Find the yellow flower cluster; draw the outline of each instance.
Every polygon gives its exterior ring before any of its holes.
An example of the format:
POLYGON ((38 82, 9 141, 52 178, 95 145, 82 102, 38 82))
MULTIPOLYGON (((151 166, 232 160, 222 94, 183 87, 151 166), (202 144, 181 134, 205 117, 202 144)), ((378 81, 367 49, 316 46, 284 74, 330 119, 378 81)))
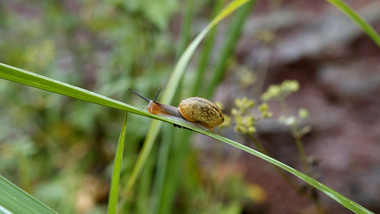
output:
POLYGON ((246 111, 251 108, 255 105, 255 102, 244 97, 245 98, 237 99, 235 101, 235 106, 237 107, 232 109, 232 114, 234 118, 235 123, 236 123, 235 127, 235 131, 240 133, 247 134, 252 134, 256 132, 256 130, 254 126, 255 120, 253 116, 249 115, 245 115, 246 111))
POLYGON ((263 103, 259 106, 259 110, 261 114, 262 118, 270 118, 274 115, 272 113, 268 111, 269 107, 267 103, 263 103))
POLYGON ((267 90, 267 91, 262 94, 261 98, 263 101, 267 101, 273 99, 278 99, 282 98, 283 99, 285 98, 292 93, 293 93, 299 90, 299 84, 297 81, 293 80, 286 80, 281 83, 282 84, 275 85, 271 85, 267 90))

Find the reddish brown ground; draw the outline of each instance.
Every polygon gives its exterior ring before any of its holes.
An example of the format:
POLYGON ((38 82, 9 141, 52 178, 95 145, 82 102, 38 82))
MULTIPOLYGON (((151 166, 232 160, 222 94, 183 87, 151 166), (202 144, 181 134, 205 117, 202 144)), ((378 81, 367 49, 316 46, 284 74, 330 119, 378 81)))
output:
MULTIPOLYGON (((294 112, 300 107, 306 107, 311 114, 307 122, 313 128, 311 133, 304 137, 304 141, 307 154, 315 158, 318 164, 319 180, 330 187, 374 212, 380 212, 380 65, 380 49, 374 42, 361 32, 356 25, 335 8, 323 1, 303 1, 293 0, 271 10, 267 3, 259 4, 247 25, 237 51, 240 63, 247 65, 253 70, 260 68, 260 64, 266 63, 265 52, 271 50, 270 65, 266 72, 265 85, 280 83, 285 79, 297 79, 301 86, 301 90, 288 99, 289 109, 294 112), (260 44, 253 36, 257 29, 270 29, 276 36, 276 42, 270 47, 260 44), (275 18, 276 14, 282 14, 279 18, 275 18)), ((315 207, 309 200, 292 190, 278 175, 268 163, 245 154, 238 161, 248 181, 262 186, 268 194, 268 201, 263 205, 264 209, 256 212, 247 205, 246 213, 316 213, 315 207)), ((288 131, 270 122, 265 125, 259 124, 259 138, 274 157, 295 168, 302 169, 294 142, 288 131)), ((380 1, 346 1, 380 32, 380 1)), ((230 91, 243 91, 239 97, 254 93, 255 87, 245 90, 235 87, 229 80, 219 92, 221 99, 232 101, 237 95, 224 96, 230 91)), ((351 213, 325 194, 319 194, 322 202, 328 213, 351 213)), ((279 106, 275 104, 270 107, 276 113, 281 113, 279 106)), ((246 145, 252 145, 248 140, 246 145)))

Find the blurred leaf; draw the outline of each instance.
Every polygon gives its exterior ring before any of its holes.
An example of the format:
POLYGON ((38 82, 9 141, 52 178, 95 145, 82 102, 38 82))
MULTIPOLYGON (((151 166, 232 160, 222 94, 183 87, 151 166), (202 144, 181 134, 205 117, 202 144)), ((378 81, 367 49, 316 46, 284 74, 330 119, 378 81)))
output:
POLYGON ((357 24, 380 48, 380 38, 379 34, 375 31, 371 25, 370 25, 363 19, 352 9, 349 6, 343 2, 339 0, 327 0, 329 3, 333 5, 339 9, 357 24))
POLYGON ((215 69, 211 80, 206 83, 208 87, 206 90, 205 97, 207 98, 211 97, 212 94, 221 80, 226 71, 227 63, 230 56, 235 47, 242 30, 244 23, 246 19, 249 15, 252 9, 256 2, 256 0, 251 0, 250 2, 240 8, 229 27, 227 37, 226 35, 225 41, 221 50, 218 55, 219 55, 214 69, 215 69))
POLYGON ((179 5, 176 1, 168 0, 147 0, 143 1, 137 0, 130 0, 128 1, 123 2, 127 8, 133 12, 138 12, 142 13, 152 22, 157 26, 160 28, 165 28, 171 15, 176 11, 176 7, 179 5))
POLYGON ((112 107, 123 110, 127 110, 133 113, 141 114, 141 110, 135 107, 95 93, 72 85, 65 83, 34 73, 30 72, 20 69, 1 63, 0 64, 0 78, 6 79, 12 81, 23 84, 49 91, 67 96, 102 105, 112 107))
POLYGON ((108 210, 108 214, 116 214, 117 212, 119 183, 121 170, 121 166, 123 159, 123 155, 125 138, 126 130, 127 118, 127 114, 126 112, 122 126, 121 132, 120 134, 116 152, 115 157, 113 170, 111 183, 111 187, 109 197, 108 210))
POLYGON ((57 213, 42 203, 32 196, 22 190, 4 178, 5 177, 0 176, 0 212, 3 213, 34 214, 57 213))

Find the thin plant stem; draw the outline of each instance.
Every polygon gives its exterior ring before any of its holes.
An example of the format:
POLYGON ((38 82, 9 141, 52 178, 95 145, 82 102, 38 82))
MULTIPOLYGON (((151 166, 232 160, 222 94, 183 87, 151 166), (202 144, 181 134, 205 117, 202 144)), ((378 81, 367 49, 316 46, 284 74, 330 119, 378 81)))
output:
MULTIPOLYGON (((307 160, 307 156, 305 152, 303 143, 301 139, 302 135, 299 133, 299 129, 296 121, 295 123, 290 126, 291 128, 292 135, 295 140, 298 152, 300 156, 301 162, 306 174, 310 176, 310 172, 309 167, 307 160)), ((287 105, 285 101, 285 96, 281 96, 279 99, 279 102, 283 110, 287 115, 288 110, 287 105)))
MULTIPOLYGON (((321 203, 319 199, 311 194, 305 191, 301 191, 301 186, 295 183, 281 170, 277 167, 273 165, 272 165, 277 173, 281 176, 288 185, 297 192, 308 197, 309 199, 313 201, 318 210, 321 214, 325 213, 325 210, 321 203)), ((253 141, 254 145, 258 148, 259 151, 266 155, 269 155, 267 151, 261 144, 253 135, 254 134, 248 134, 249 138, 253 141)))
MULTIPOLYGON (((284 172, 277 167, 272 165, 274 169, 284 180, 287 184, 297 192, 299 191, 300 187, 291 180, 289 178, 284 172)), ((248 134, 248 136, 252 141, 256 147, 257 147, 259 151, 266 155, 270 155, 269 154, 265 148, 259 142, 253 135, 254 134, 248 134)))
POLYGON ((301 135, 297 132, 292 134, 296 142, 297 149, 301 159, 302 164, 306 174, 310 176, 311 176, 310 168, 307 160, 307 156, 304 149, 303 143, 301 139, 301 135))

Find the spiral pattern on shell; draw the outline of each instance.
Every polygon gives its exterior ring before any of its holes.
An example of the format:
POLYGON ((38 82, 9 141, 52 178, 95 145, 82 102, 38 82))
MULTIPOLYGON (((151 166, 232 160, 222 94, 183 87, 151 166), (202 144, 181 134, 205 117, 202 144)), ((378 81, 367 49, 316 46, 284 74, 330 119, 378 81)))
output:
POLYGON ((179 105, 178 109, 182 116, 187 120, 191 122, 197 123, 201 125, 211 129, 219 125, 224 122, 224 117, 222 112, 215 103, 203 98, 197 97, 193 97, 182 100, 179 105))

